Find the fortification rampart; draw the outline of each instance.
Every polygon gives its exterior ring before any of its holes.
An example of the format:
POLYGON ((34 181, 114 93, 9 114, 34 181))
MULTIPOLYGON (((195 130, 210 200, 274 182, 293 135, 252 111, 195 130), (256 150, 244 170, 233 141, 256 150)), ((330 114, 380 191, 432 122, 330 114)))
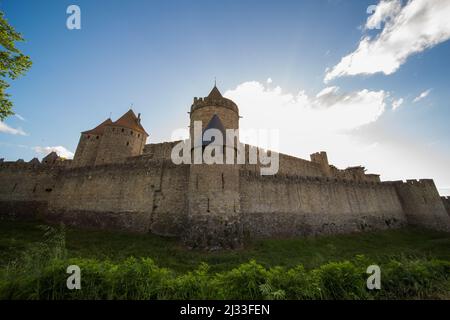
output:
POLYGON ((394 185, 406 216, 410 224, 444 231, 450 231, 450 218, 447 213, 433 180, 429 179, 423 179, 421 180, 407 180, 406 182, 400 181, 388 182, 393 185, 394 185))
POLYGON ((0 164, 0 217, 28 219, 32 219, 45 213, 47 209, 47 204, 48 200, 55 188, 56 178, 63 167, 56 165, 53 166, 42 164, 20 163, 14 162, 5 162, 0 164))
POLYGON ((176 166, 167 161, 155 161, 136 157, 128 159, 126 163, 64 169, 42 165, 16 164, 2 164, 0 168, 1 180, 7 182, 0 185, 0 212, 3 216, 36 218, 36 216, 52 222, 64 222, 71 225, 104 229, 118 229, 136 232, 151 232, 162 235, 179 236, 182 231, 185 215, 188 166, 176 166))
POLYGON ((366 230, 394 228, 406 224, 406 218, 393 186, 374 182, 359 182, 320 177, 306 177, 286 175, 266 176, 261 176, 250 171, 241 171, 240 177, 241 207, 242 220, 244 224, 244 233, 254 237, 293 236, 352 232, 366 230))
POLYGON ((182 141, 175 141, 173 142, 167 142, 151 144, 146 144, 143 150, 143 156, 147 158, 152 159, 170 160, 173 147, 182 141))
POLYGON ((442 200, 445 208, 446 208, 446 210, 450 217, 450 197, 448 196, 446 197, 441 197, 442 200))

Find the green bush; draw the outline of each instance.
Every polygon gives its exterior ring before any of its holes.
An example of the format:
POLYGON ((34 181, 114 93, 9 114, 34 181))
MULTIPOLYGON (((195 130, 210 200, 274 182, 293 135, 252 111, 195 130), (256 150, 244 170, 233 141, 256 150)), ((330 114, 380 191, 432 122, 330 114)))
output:
POLYGON ((132 257, 118 262, 112 262, 108 260, 86 259, 80 258, 68 259, 65 249, 64 229, 47 230, 45 240, 32 246, 15 261, 0 269, 0 299, 42 299, 46 300, 65 299, 248 299, 414 299, 450 298, 450 262, 446 261, 403 257, 391 258, 389 262, 381 265, 381 290, 370 291, 365 287, 368 276, 366 268, 373 263, 363 256, 358 256, 349 261, 327 263, 315 269, 306 270, 301 264, 292 268, 278 267, 267 269, 253 260, 227 271, 211 273, 208 264, 201 264, 195 271, 182 274, 178 274, 168 269, 158 267, 153 260, 146 258, 137 259, 132 257), (66 271, 69 265, 78 265, 81 270, 81 290, 67 290, 66 282, 69 275, 66 271))

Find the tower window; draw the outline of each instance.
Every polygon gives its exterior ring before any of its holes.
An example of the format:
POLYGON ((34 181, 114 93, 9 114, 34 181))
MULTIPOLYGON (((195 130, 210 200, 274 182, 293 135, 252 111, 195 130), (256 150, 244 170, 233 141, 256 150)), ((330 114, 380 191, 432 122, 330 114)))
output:
POLYGON ((96 139, 99 139, 99 136, 96 136, 96 139))
POLYGON ((129 142, 127 142, 126 145, 129 146, 129 142))
POLYGON ((140 136, 140 134, 138 134, 138 139, 140 136))
POLYGON ((133 131, 130 131, 130 134, 133 135, 133 131))
POLYGON ((122 127, 121 132, 124 132, 124 129, 122 127))

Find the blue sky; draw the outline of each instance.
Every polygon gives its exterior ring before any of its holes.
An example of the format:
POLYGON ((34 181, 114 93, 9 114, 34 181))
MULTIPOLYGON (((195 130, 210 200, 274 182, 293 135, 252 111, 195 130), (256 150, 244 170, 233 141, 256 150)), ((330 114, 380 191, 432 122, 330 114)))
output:
MULTIPOLYGON (((340 64, 343 58, 353 54, 365 37, 371 37, 371 50, 379 50, 379 62, 389 64, 389 40, 376 42, 377 37, 400 24, 398 14, 404 10, 438 10, 432 7, 420 7, 421 0, 415 0, 417 7, 408 8, 405 1, 396 0, 397 7, 381 7, 379 0, 225 1, 53 0, 3 0, 0 6, 9 21, 27 40, 19 46, 35 63, 26 76, 14 81, 9 91, 15 104, 15 110, 25 121, 14 116, 7 119, 0 134, 0 156, 8 160, 42 157, 42 148, 61 146, 74 153, 81 132, 93 127, 111 115, 114 120, 127 111, 132 103, 136 112, 142 113, 142 123, 150 134, 149 143, 169 140, 174 129, 188 126, 188 112, 193 96, 207 96, 217 76, 218 86, 224 94, 236 101, 240 107, 243 127, 273 126, 272 112, 281 130, 280 151, 307 158, 311 152, 328 150, 330 161, 340 167, 362 164, 371 172, 381 173, 383 179, 434 178, 442 194, 450 194, 449 149, 450 83, 450 42, 446 38, 434 39, 431 29, 430 42, 413 52, 407 52, 412 46, 395 45, 396 57, 406 56, 397 67, 378 66, 382 72, 340 64), (71 3, 81 7, 81 30, 67 30, 66 25, 66 9, 71 3), (379 17, 382 29, 368 29, 368 6, 379 4, 379 17), (302 113, 309 108, 344 110, 335 118, 324 112, 324 119, 335 119, 336 123, 321 122, 321 112, 313 116, 302 113), (283 139, 289 132, 298 138, 283 139), (360 100, 356 114, 351 110, 360 100), (425 91, 428 95, 414 102, 425 91), (394 111, 393 104, 403 101, 394 111), (287 107, 281 102, 291 99, 287 107), (333 79, 325 83, 327 74, 333 79)), ((411 42, 415 23, 401 35, 411 42)), ((351 59, 369 59, 367 52, 351 59)))

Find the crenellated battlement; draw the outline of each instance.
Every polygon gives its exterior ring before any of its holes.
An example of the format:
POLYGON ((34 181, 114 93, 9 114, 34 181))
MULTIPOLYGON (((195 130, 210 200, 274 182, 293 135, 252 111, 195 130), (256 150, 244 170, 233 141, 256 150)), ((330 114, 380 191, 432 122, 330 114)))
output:
POLYGON ((237 105, 232 101, 226 98, 220 97, 222 98, 216 98, 206 97, 202 98, 194 97, 193 103, 191 107, 191 113, 198 109, 205 107, 211 106, 218 107, 223 107, 231 110, 237 113, 238 114, 239 113, 237 105))

